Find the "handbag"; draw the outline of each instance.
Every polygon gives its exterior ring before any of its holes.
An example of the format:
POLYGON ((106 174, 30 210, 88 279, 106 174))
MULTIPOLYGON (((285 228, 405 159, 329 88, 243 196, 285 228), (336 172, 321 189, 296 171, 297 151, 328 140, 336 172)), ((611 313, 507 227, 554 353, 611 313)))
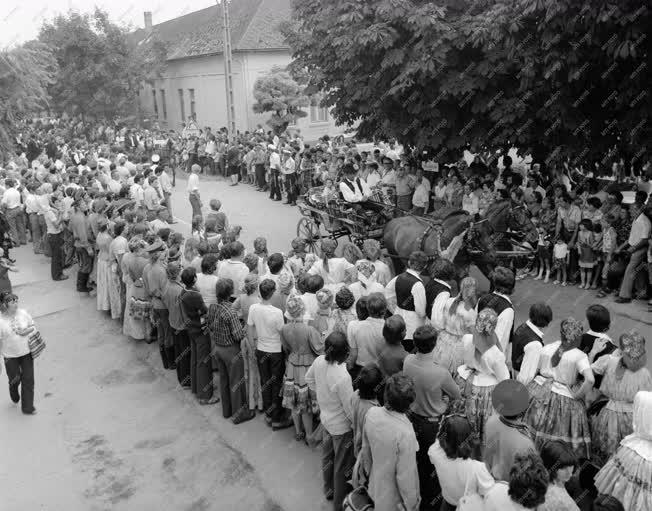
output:
POLYGON ((346 496, 343 502, 343 509, 346 511, 372 511, 374 508, 374 504, 368 494, 367 489, 363 486, 356 488, 346 496))
POLYGON ((28 338, 28 343, 32 358, 32 359, 36 359, 46 347, 46 344, 42 337, 41 333, 36 329, 28 338))

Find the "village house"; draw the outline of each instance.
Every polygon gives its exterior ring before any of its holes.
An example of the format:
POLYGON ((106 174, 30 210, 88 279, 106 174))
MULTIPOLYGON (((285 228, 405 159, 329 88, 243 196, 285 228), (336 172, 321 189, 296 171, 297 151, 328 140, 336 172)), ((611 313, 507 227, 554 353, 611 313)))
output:
MULTIPOLYGON (((157 37, 167 45, 167 62, 162 77, 151 84, 146 84, 141 93, 141 106, 162 129, 182 130, 182 123, 193 117, 200 128, 208 126, 214 131, 227 125, 227 113, 223 48, 223 23, 221 7, 216 5, 158 24, 152 24, 152 12, 144 12, 145 27, 132 33, 138 44, 145 44, 157 37)), ((229 3, 232 49, 232 66, 236 128, 241 131, 254 131, 259 124, 268 130, 266 123, 268 115, 254 114, 252 107, 255 102, 253 91, 255 80, 275 66, 286 66, 291 60, 289 49, 280 31, 280 23, 290 18, 290 0, 236 0, 229 3)), ((343 132, 344 128, 336 126, 327 109, 311 106, 306 108, 307 117, 299 119, 292 128, 300 130, 306 141, 316 140, 323 135, 335 135, 343 132)))

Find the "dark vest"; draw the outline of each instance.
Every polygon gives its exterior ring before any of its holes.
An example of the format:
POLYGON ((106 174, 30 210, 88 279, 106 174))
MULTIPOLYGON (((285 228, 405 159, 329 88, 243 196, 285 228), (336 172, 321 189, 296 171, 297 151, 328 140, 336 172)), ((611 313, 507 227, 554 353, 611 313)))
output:
MULTIPOLYGON (((479 313, 482 309, 491 308, 499 315, 506 309, 513 309, 513 305, 506 299, 494 293, 484 294, 479 300, 477 309, 479 313)), ((514 331, 513 322, 512 324, 508 342, 512 342, 514 331)))
MULTIPOLYGON (((580 346, 581 350, 588 355, 590 352, 597 337, 587 332, 582 335, 580 346)), ((595 356, 594 361, 598 360, 601 356, 609 355, 614 352, 617 348, 612 342, 608 342, 604 349, 595 356)), ((601 383, 603 378, 603 375, 594 374, 595 378, 594 388, 599 389, 601 383)))
POLYGON ((417 277, 408 272, 404 272, 397 277, 395 284, 395 290, 398 307, 404 310, 411 311, 415 311, 415 306, 413 297, 411 293, 413 285, 420 281, 417 277))
POLYGON ((531 329, 527 323, 522 323, 514 332, 512 338, 512 366, 516 371, 520 371, 521 366, 524 356, 524 348, 531 342, 538 341, 543 347, 543 343, 540 337, 531 329))
POLYGON ((427 315, 431 314, 433 304, 435 300, 440 293, 445 292, 451 293, 451 289, 445 285, 439 282, 434 279, 430 279, 425 286, 426 296, 426 307, 427 315))

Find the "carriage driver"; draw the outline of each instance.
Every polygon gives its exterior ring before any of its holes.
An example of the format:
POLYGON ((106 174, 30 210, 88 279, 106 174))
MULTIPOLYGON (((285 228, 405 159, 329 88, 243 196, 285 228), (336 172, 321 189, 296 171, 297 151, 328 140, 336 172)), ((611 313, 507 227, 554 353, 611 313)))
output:
POLYGON ((368 201, 368 200, 371 195, 371 191, 365 180, 359 177, 356 177, 357 172, 353 165, 349 163, 344 165, 343 170, 344 177, 339 185, 339 189, 345 201, 351 203, 360 203, 368 201))

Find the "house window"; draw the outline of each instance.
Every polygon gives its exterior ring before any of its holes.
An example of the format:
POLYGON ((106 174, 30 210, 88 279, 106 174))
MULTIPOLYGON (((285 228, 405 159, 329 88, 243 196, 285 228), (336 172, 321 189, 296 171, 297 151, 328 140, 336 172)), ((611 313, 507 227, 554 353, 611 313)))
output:
POLYGON ((158 118, 159 114, 158 111, 158 107, 156 94, 156 90, 152 88, 153 107, 155 117, 158 118))
POLYGON ((182 122, 185 122, 186 120, 185 112, 184 95, 183 89, 178 89, 180 111, 182 122))
POLYGON ((163 119, 167 121, 167 111, 165 89, 160 89, 160 93, 162 109, 163 119))
POLYGON ((328 122, 329 118, 328 109, 319 107, 315 105, 310 107, 310 119, 311 123, 317 123, 328 122))
POLYGON ((195 98, 195 90, 193 89, 188 89, 190 102, 190 114, 193 120, 196 120, 195 98))

